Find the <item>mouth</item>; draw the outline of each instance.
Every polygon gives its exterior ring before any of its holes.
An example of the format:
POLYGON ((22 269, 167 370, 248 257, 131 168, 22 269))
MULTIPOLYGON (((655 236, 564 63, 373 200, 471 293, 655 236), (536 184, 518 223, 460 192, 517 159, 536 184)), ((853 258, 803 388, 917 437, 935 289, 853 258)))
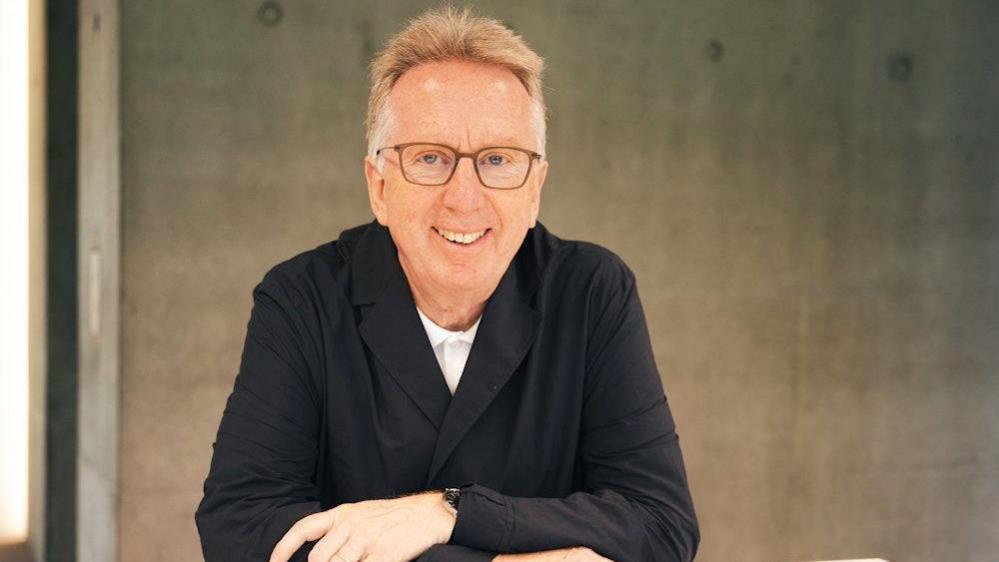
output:
POLYGON ((485 237, 492 229, 488 228, 479 231, 471 232, 463 232, 453 231, 431 227, 443 239, 456 246, 470 246, 474 245, 485 237))

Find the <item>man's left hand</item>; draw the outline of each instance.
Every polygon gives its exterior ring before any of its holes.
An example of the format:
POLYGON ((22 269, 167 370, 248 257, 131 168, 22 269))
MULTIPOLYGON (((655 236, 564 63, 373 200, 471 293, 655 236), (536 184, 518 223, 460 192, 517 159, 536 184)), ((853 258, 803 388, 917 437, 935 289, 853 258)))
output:
POLYGON ((442 492, 436 491, 391 499, 342 504, 332 509, 305 517, 294 524, 275 547, 270 557, 270 562, 286 562, 305 542, 318 540, 308 558, 309 562, 389 562, 412 561, 433 545, 449 541, 456 519, 445 506, 442 492))

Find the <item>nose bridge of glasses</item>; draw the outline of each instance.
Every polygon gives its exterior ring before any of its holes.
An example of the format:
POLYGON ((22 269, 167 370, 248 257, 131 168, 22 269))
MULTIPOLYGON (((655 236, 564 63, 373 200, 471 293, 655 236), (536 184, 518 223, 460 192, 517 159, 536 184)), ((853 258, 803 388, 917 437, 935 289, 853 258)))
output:
POLYGON ((452 173, 452 177, 457 174, 462 160, 466 158, 470 161, 470 173, 477 178, 478 174, 477 163, 475 158, 478 153, 466 153, 454 151, 455 156, 452 173))
POLYGON ((446 188, 442 194, 444 205, 450 209, 462 213, 470 213, 478 209, 485 203, 485 191, 489 191, 481 181, 479 174, 475 167, 474 155, 457 153, 454 160, 454 166, 448 179, 445 183, 446 188), (472 162, 463 170, 458 170, 461 166, 461 160, 467 155, 472 162))

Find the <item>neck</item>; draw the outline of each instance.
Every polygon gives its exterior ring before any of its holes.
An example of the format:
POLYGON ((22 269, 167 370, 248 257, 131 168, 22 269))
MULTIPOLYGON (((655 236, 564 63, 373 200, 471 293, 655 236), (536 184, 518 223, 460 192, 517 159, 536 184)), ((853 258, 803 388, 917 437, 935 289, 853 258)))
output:
POLYGON ((424 314, 437 325, 451 331, 464 331, 470 328, 481 315, 485 306, 485 301, 478 302, 474 300, 462 302, 451 297, 446 303, 434 299, 421 296, 414 289, 413 293, 415 304, 424 314))
POLYGON ((496 287, 487 290, 471 291, 456 291, 441 287, 437 287, 430 283, 420 283, 408 266, 407 261, 400 256, 400 263, 409 285, 416 306, 431 320, 440 327, 453 331, 464 331, 470 328, 482 314, 489 296, 496 287))

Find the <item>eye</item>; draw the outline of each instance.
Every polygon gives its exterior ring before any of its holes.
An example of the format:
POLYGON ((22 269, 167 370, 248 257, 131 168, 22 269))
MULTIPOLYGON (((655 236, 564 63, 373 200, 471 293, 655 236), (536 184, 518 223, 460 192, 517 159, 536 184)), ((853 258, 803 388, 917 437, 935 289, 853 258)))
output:
POLYGON ((501 166, 506 165, 510 163, 510 159, 506 155, 499 153, 491 153, 486 155, 481 159, 481 163, 491 166, 501 166))
POLYGON ((449 165, 450 161, 449 156, 436 150, 425 150, 408 157, 413 164, 421 166, 436 167, 449 165))

